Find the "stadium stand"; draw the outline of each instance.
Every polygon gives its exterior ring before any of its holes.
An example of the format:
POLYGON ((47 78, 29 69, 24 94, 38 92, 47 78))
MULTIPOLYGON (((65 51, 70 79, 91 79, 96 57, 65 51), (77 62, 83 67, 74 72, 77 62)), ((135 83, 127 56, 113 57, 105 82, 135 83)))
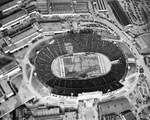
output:
POLYGON ((125 56, 122 51, 117 45, 112 43, 112 42, 101 40, 101 36, 100 36, 93 32, 92 34, 90 33, 68 33, 67 35, 61 36, 54 38, 54 42, 43 47, 39 52, 36 57, 34 61, 36 68, 36 72, 39 79, 42 83, 46 84, 52 88, 52 93, 54 94, 68 96, 78 96, 79 93, 86 92, 102 91, 104 93, 110 92, 118 89, 122 87, 124 86, 119 82, 124 76, 125 76, 127 68, 126 60, 125 56), (111 70, 105 75, 99 77, 86 79, 81 79, 73 78, 69 79, 59 78, 54 75, 51 69, 51 65, 54 59, 62 55, 68 54, 65 48, 66 43, 70 43, 73 48, 73 53, 84 52, 94 52, 103 54, 107 56, 110 60, 110 61, 119 60, 119 64, 112 64, 111 70))

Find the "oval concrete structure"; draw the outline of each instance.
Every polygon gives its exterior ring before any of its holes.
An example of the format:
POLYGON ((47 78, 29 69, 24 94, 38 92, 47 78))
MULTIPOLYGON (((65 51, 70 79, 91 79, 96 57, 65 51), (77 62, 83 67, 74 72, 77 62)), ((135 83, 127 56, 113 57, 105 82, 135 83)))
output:
POLYGON ((47 45, 41 48, 34 61, 36 70, 37 78, 46 86, 50 87, 52 90, 51 92, 54 94, 68 96, 78 96, 78 94, 84 92, 101 91, 106 94, 108 91, 113 91, 118 89, 124 86, 118 81, 125 77, 127 65, 126 62, 126 58, 124 54, 120 48, 115 44, 113 42, 101 40, 101 37, 95 33, 84 34, 68 33, 69 34, 59 37, 55 37, 53 43, 47 45))

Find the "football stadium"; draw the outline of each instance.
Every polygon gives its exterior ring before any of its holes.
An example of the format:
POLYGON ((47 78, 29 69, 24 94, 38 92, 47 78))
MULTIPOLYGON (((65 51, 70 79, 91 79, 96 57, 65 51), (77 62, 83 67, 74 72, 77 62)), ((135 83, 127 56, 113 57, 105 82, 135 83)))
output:
POLYGON ((117 90, 123 86, 119 81, 125 77, 127 69, 126 57, 121 48, 115 44, 115 42, 106 41, 101 39, 101 36, 94 32, 90 33, 85 33, 82 32, 78 33, 68 33, 62 36, 57 36, 52 39, 49 43, 44 46, 38 51, 34 60, 35 67, 35 71, 39 80, 43 85, 51 87, 51 93, 58 95, 67 96, 77 96, 81 93, 86 92, 102 91, 102 93, 105 93, 117 90))
POLYGON ((87 120, 150 120, 150 48, 149 40, 150 36, 150 0, 0 0, 0 120, 87 120))

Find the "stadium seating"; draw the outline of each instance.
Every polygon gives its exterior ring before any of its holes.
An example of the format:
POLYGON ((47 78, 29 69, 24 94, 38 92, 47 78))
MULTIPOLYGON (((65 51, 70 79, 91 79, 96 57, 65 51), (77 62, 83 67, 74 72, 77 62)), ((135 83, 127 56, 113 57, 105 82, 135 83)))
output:
POLYGON ((52 93, 55 94, 66 96, 78 96, 79 93, 86 92, 102 91, 104 93, 110 92, 118 89, 124 86, 119 82, 125 74, 127 69, 126 60, 125 56, 119 47, 114 44, 113 43, 113 42, 101 40, 101 36, 100 36, 95 33, 86 33, 88 34, 82 33, 68 33, 67 35, 59 37, 54 38, 54 42, 50 44, 48 44, 42 48, 35 59, 35 63, 37 75, 40 81, 52 87, 52 93), (51 64, 54 59, 59 56, 67 54, 67 52, 65 48, 65 44, 70 44, 73 48, 73 53, 82 52, 92 52, 101 53, 107 56, 110 60, 111 61, 115 60, 119 60, 119 64, 112 64, 111 70, 106 75, 95 78, 85 79, 82 80, 73 78, 69 79, 59 78, 54 75, 51 70, 51 64))

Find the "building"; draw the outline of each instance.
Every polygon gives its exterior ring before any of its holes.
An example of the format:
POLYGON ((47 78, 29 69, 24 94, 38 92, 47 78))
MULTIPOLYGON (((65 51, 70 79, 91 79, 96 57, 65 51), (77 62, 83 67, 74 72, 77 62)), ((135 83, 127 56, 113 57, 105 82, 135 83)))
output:
POLYGON ((12 1, 13 0, 1 0, 0 2, 0 6, 4 5, 12 1))
POLYGON ((6 96, 4 96, 5 94, 2 89, 1 87, 0 90, 0 102, 1 102, 5 101, 4 97, 6 96))
POLYGON ((18 63, 15 61, 12 62, 6 65, 2 68, 1 69, 3 72, 3 74, 6 74, 16 69, 17 67, 18 69, 18 63))
POLYGON ((4 47, 3 50, 5 53, 9 53, 8 52, 12 53, 18 50, 27 46, 28 46, 28 44, 31 40, 33 38, 37 37, 39 34, 36 29, 31 26, 29 26, 25 28, 21 31, 20 30, 20 35, 18 32, 16 36, 12 35, 14 36, 11 38, 10 37, 11 44, 7 46, 4 47))
POLYGON ((66 112, 64 116, 64 119, 67 120, 77 120, 77 113, 75 112, 66 112))
POLYGON ((5 101, 5 99, 11 97, 14 93, 11 88, 9 84, 8 85, 7 77, 4 77, 0 79, 0 102, 1 102, 5 101))
MULTIPOLYGON (((34 120, 32 119, 37 120, 63 120, 64 116, 65 118, 64 114, 60 113, 60 108, 57 107, 53 108, 48 108, 45 106, 40 107, 39 105, 39 107, 31 108, 30 111, 29 111, 26 113, 24 114, 30 114, 30 116, 28 120, 31 120, 29 119, 34 120)), ((68 114, 65 115, 68 116, 68 114)))
POLYGON ((1 19, 0 22, 3 26, 4 27, 5 27, 15 22, 16 21, 17 21, 27 16, 26 13, 26 11, 24 10, 19 10, 19 11, 14 13, 14 14, 11 15, 1 19))
POLYGON ((103 115, 116 114, 121 114, 119 113, 123 112, 127 110, 130 110, 131 108, 129 101, 125 98, 119 98, 121 99, 116 99, 112 101, 103 102, 99 104, 99 109, 101 113, 99 113, 103 115))
POLYGON ((82 1, 83 2, 76 1, 78 2, 73 2, 74 12, 77 13, 81 14, 79 13, 83 14, 82 13, 86 14, 87 12, 87 14, 90 13, 90 9, 89 2, 85 1, 84 2, 82 1))
POLYGON ((111 0, 107 2, 111 9, 114 15, 117 20, 122 26, 126 26, 132 23, 131 22, 130 20, 123 9, 120 4, 117 0, 111 0))
POLYGON ((49 13, 56 14, 60 14, 73 13, 74 12, 72 4, 72 0, 48 0, 49 13))
MULTIPOLYGON (((112 113, 113 114, 110 114, 102 116, 102 119, 100 120, 120 120, 120 116, 117 115, 112 113)), ((130 120, 131 120, 131 119, 130 118, 130 120)))
POLYGON ((40 109, 39 109, 32 111, 32 115, 36 117, 42 116, 46 116, 50 115, 59 114, 60 112, 59 113, 59 108, 45 109, 46 108, 42 109, 44 108, 40 109))
POLYGON ((122 113, 122 118, 123 116, 124 120, 136 120, 136 118, 134 114, 133 115, 132 111, 128 110, 130 111, 126 111, 122 113))
POLYGON ((49 13, 48 9, 47 0, 37 0, 37 10, 43 14, 48 14, 49 13))

